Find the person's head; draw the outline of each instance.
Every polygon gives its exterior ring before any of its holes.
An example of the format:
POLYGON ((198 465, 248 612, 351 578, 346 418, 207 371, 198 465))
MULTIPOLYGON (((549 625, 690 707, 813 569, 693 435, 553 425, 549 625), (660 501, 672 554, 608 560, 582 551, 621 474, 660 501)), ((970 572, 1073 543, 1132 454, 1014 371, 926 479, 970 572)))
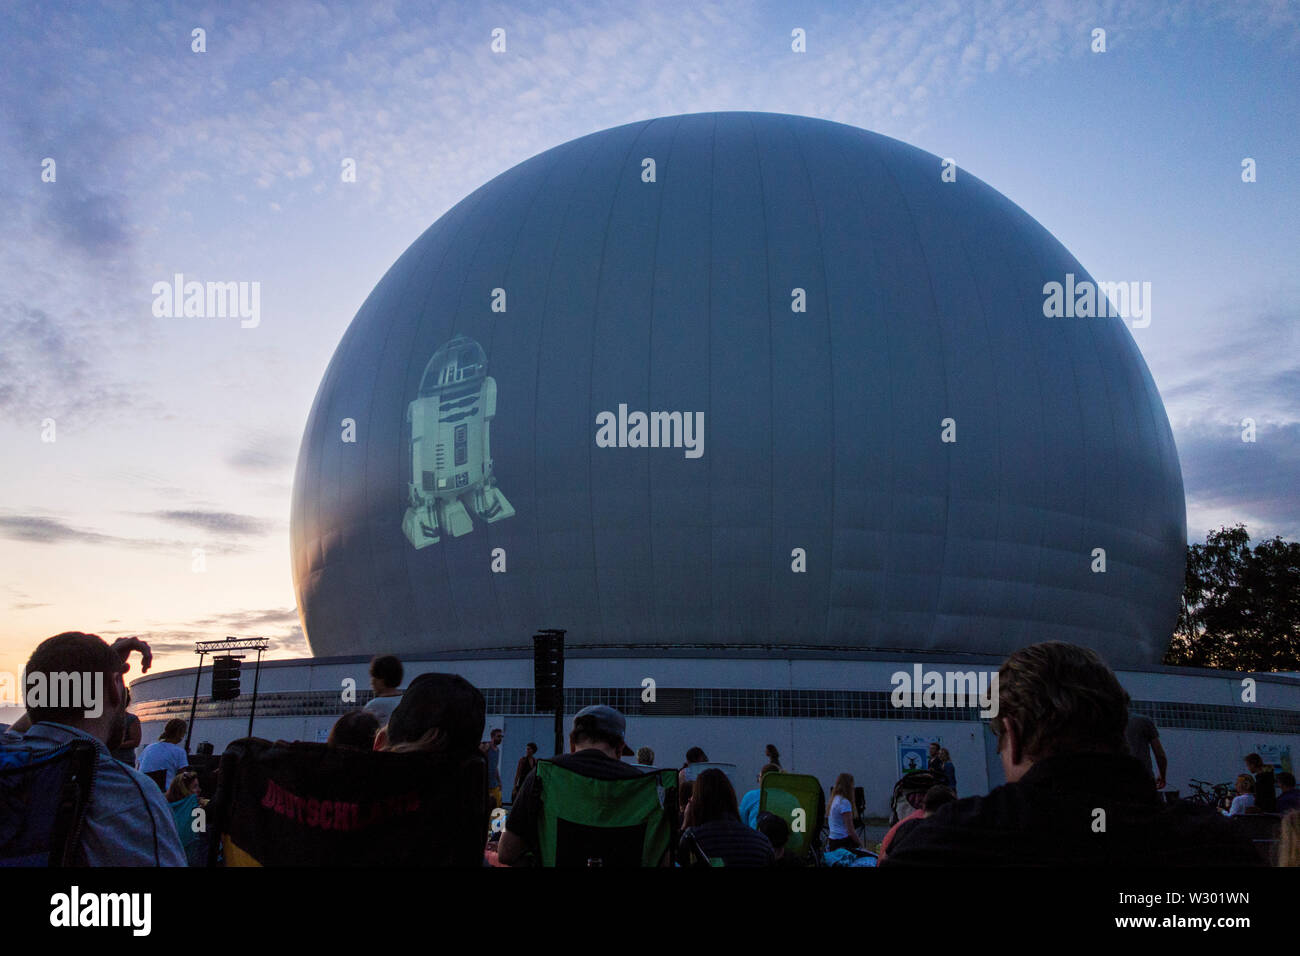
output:
POLYGON ((1282 819, 1280 826, 1278 854, 1278 866, 1287 867, 1300 867, 1300 811, 1293 811, 1286 814, 1282 819))
POLYGON ((760 770, 758 776, 758 781, 761 785, 763 779, 768 773, 777 772, 781 772, 781 768, 772 762, 763 766, 760 770))
POLYGON ((1239 774, 1236 779, 1236 789, 1238 794, 1253 794, 1255 790, 1255 782, 1253 778, 1250 774, 1239 774))
POLYGON ((756 829, 767 837, 774 849, 777 859, 782 857, 789 839, 790 831, 789 826, 782 817, 770 812, 764 811, 757 816, 756 829))
POLYGON ((190 770, 184 770, 174 775, 172 782, 167 791, 165 799, 169 802, 174 802, 184 799, 192 794, 197 794, 200 789, 198 774, 190 770))
POLYGON ((538 745, 534 742, 530 742, 526 744, 526 756, 530 758, 534 757, 538 751, 538 745))
POLYGON ((1262 759, 1258 753, 1249 753, 1244 759, 1245 764, 1250 773, 1255 774, 1264 770, 1265 766, 1262 759))
POLYGON ((625 744, 626 722, 622 714, 614 708, 604 705, 592 705, 581 710, 575 715, 569 737, 571 752, 589 749, 596 749, 615 759, 634 754, 625 744))
POLYGON ((686 754, 686 765, 697 763, 708 762, 708 757, 701 747, 696 746, 689 749, 686 754))
POLYGON ((934 757, 938 755, 940 748, 938 742, 930 742, 928 749, 930 757, 934 757))
POLYGON ((649 746, 644 746, 639 748, 636 755, 638 763, 644 766, 653 766, 655 759, 654 751, 649 746))
POLYGON ((380 727, 378 719, 375 715, 363 709, 357 709, 344 714, 336 721, 330 731, 327 742, 327 746, 368 751, 373 749, 375 737, 380 727))
POLYGON ((214 746, 211 742, 205 741, 198 744, 196 750, 198 754, 210 756, 214 754, 214 746))
POLYGON ((1294 789, 1296 785, 1295 777, 1292 773, 1285 771, 1278 773, 1276 779, 1279 789, 1284 792, 1294 789))
POLYGON ((75 632, 66 632, 45 640, 34 650, 25 667, 23 684, 27 714, 32 724, 43 722, 60 723, 86 732, 112 747, 119 743, 123 735, 128 696, 123 677, 126 667, 122 657, 97 635, 75 632))
POLYGON ((779 763, 779 752, 774 744, 767 744, 765 748, 765 752, 769 763, 779 763))
POLYGON ((940 747, 937 754, 939 759, 945 763, 950 761, 950 754, 946 748, 940 747))
POLYGON ((998 738, 998 750, 1008 782, 1017 782, 1035 762, 1057 755, 1087 752, 1116 754, 1127 752, 1124 734, 1127 725, 1126 694, 1111 670, 1093 650, 1061 642, 1045 642, 1021 649, 1008 657, 998 673, 998 711, 989 724, 998 738))
POLYGON ((837 778, 831 792, 831 799, 838 795, 843 797, 852 804, 855 798, 854 789, 854 777, 848 773, 841 773, 837 778))
POLYGON ((421 751, 461 757, 472 754, 482 738, 486 712, 485 699, 477 688, 459 675, 426 672, 413 680, 389 718, 383 748, 395 752, 421 751))
POLYGON ((167 721, 159 738, 162 741, 179 745, 186 735, 187 725, 185 719, 173 718, 167 721))
POLYGON ((494 748, 499 748, 503 740, 504 734, 502 730, 498 728, 494 728, 490 733, 491 746, 494 748))
POLYGON ((694 804, 693 823, 697 825, 724 819, 739 820, 738 804, 734 789, 723 771, 716 768, 711 768, 701 772, 694 782, 692 799, 694 804))
POLYGON ((941 807, 957 800, 955 792, 949 787, 942 785, 934 785, 925 794, 922 808, 927 816, 933 813, 941 807))
POLYGON ((401 662, 397 657, 390 655, 383 655, 372 658, 369 670, 372 690, 378 693, 397 689, 401 686, 403 675, 403 667, 401 662))

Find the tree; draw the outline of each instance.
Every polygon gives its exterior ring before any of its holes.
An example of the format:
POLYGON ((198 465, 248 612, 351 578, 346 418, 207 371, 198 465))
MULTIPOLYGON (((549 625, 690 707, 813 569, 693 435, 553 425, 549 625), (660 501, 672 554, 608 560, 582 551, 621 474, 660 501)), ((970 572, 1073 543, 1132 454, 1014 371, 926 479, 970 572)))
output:
POLYGON ((1244 671, 1300 670, 1300 542, 1287 542, 1277 536, 1259 543, 1253 550, 1244 524, 1209 532, 1205 543, 1188 546, 1184 593, 1179 618, 1165 659, 1166 664, 1244 671))

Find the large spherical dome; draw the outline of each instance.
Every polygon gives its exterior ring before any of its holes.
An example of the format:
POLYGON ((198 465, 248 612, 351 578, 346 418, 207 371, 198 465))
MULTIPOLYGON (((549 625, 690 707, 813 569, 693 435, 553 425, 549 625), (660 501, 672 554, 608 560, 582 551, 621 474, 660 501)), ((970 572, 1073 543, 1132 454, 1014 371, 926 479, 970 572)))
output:
POLYGON ((1044 316, 1045 284, 1091 281, 1068 251, 1019 207, 963 170, 947 183, 939 157, 853 127, 781 114, 719 113, 657 118, 588 135, 535 156, 474 191, 414 241, 366 300, 331 360, 310 415, 297 468, 291 519, 293 571, 305 632, 315 654, 458 650, 526 645, 537 627, 566 627, 570 644, 803 648, 1002 653, 1047 638, 1087 644, 1121 665, 1157 662, 1172 631, 1183 577, 1185 514, 1180 471, 1166 411, 1123 319, 1044 316))

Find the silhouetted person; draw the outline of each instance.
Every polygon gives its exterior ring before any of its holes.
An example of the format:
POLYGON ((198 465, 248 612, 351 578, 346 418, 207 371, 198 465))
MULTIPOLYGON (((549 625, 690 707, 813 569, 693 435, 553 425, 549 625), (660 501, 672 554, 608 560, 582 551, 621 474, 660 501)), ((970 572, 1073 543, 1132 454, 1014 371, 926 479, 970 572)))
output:
POLYGON ((999 670, 999 713, 991 721, 1007 782, 986 795, 952 802, 896 838, 882 866, 1113 865, 1175 865, 1196 866, 1259 865, 1261 861, 1250 841, 1224 819, 1187 804, 1164 805, 1141 765, 1129 754, 1125 738, 1127 696, 1108 666, 1092 650, 1052 641, 1012 653, 999 670))

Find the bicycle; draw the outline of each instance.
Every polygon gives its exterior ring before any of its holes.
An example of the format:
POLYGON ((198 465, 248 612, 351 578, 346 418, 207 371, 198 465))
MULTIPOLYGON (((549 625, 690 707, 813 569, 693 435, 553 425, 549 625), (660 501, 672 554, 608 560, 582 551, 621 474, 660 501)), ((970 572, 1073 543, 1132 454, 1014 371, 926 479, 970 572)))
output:
POLYGON ((1184 800, 1195 805, 1217 808, 1221 808, 1228 805, 1235 794, 1235 786, 1230 783, 1215 784, 1208 781, 1191 779, 1189 785, 1192 791, 1184 800))

